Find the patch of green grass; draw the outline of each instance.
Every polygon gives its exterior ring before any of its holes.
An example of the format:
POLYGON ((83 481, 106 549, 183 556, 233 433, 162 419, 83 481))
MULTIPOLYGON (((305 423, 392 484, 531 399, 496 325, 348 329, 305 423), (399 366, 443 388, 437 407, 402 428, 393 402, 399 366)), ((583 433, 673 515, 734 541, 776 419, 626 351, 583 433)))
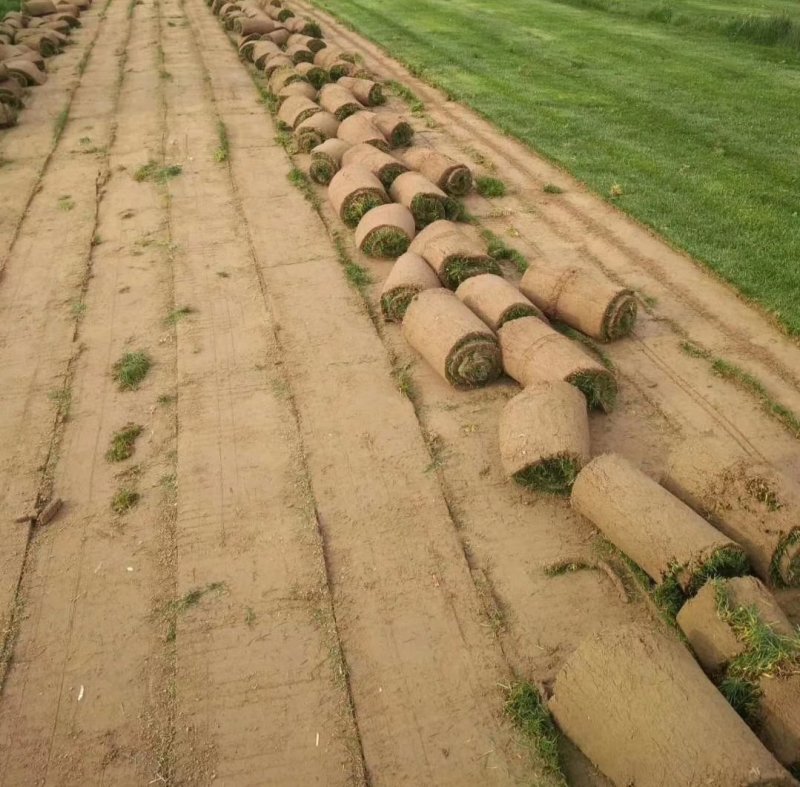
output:
POLYGON ((74 209, 76 203, 72 199, 70 195, 62 195, 58 200, 58 208, 64 212, 68 212, 74 209))
POLYGON ((560 187, 555 184, 551 183, 546 183, 542 189, 544 193, 553 194, 560 194, 565 191, 560 187))
POLYGON ((742 549, 737 546, 728 546, 719 549, 695 571, 688 586, 687 591, 689 595, 693 595, 709 581, 715 578, 737 577, 751 574, 751 568, 748 558, 742 549))
POLYGON ((477 192, 481 195, 488 198, 503 197, 506 193, 506 187, 502 180, 488 176, 480 176, 475 179, 475 187, 477 192))
POLYGON ((249 628, 253 628, 256 622, 257 617, 255 612, 252 607, 247 607, 245 613, 244 620, 246 624, 249 628))
POLYGON ((176 397, 172 394, 160 394, 157 400, 158 404, 165 406, 171 404, 175 401, 176 397))
POLYGON ((607 413, 613 411, 616 401, 618 390, 615 376, 609 372, 597 370, 598 371, 584 371, 571 375, 567 381, 581 391, 586 398, 588 407, 594 410, 600 410, 607 413))
POLYGON ((352 261, 342 238, 338 232, 334 232, 332 235, 338 258, 348 280, 355 288, 361 292, 372 282, 370 275, 366 269, 352 261))
POLYGON ((487 241, 488 252, 496 261, 507 260, 513 263, 519 273, 524 273, 528 267, 528 263, 525 257, 518 251, 510 247, 499 237, 488 229, 484 229, 481 234, 483 238, 487 241))
POLYGON ((424 113, 424 104, 411 89, 399 82, 392 80, 386 83, 387 86, 394 95, 402 99, 406 102, 413 114, 418 115, 424 113))
POLYGON ((306 173, 297 167, 293 167, 287 176, 289 180, 303 195, 316 210, 320 207, 319 199, 311 181, 306 173))
POLYGON ((137 389, 153 364, 149 355, 142 351, 125 353, 114 365, 113 369, 114 375, 118 382, 121 390, 133 390, 137 389))
POLYGON ((394 377, 399 391, 410 400, 414 401, 415 391, 413 380, 411 373, 412 363, 401 365, 396 365, 393 371, 394 377))
POLYGON ((111 508, 113 512, 119 515, 123 515, 138 504, 141 495, 136 491, 129 487, 123 487, 116 492, 111 502, 111 508))
POLYGON ((222 120, 220 119, 217 124, 218 135, 219 139, 219 145, 214 154, 215 161, 218 163, 228 162, 230 155, 230 144, 226 126, 222 120))
POLYGON ((136 440, 144 429, 138 424, 129 423, 124 427, 113 435, 110 447, 106 454, 107 461, 112 462, 119 462, 130 458, 133 454, 136 440))
POLYGON ((183 319, 196 311, 192 306, 184 306, 174 310, 167 316, 166 321, 168 325, 175 325, 183 319))
POLYGON ((76 300, 71 303, 70 309, 73 316, 76 320, 82 319, 86 312, 87 306, 85 302, 76 300))
POLYGON ((606 200, 614 184, 624 187, 613 203, 704 263, 783 322, 788 331, 800 334, 800 266, 800 217, 795 146, 786 143, 796 133, 798 54, 792 43, 799 22, 796 0, 721 0, 712 4, 688 0, 669 0, 670 14, 659 0, 499 0, 489 3, 436 0, 386 0, 378 4, 355 0, 315 1, 405 62, 410 69, 567 170, 606 200))
POLYGON ((396 258, 406 252, 410 242, 407 234, 401 229, 394 227, 379 227, 369 234, 362 244, 362 251, 368 256, 384 258, 396 258))
POLYGON ((65 106, 56 117, 54 124, 53 136, 56 143, 62 135, 68 121, 69 113, 69 107, 65 106))
POLYGON ((146 164, 141 166, 134 174, 134 179, 138 182, 151 181, 163 184, 170 179, 182 173, 182 166, 175 164, 171 165, 161 166, 156 162, 151 160, 146 164))
POLYGON ((567 782, 562 769, 559 747, 559 735, 551 716, 539 691, 529 683, 521 682, 511 687, 507 697, 505 709, 512 722, 522 733, 533 749, 545 772, 555 779, 555 783, 566 786, 567 782))
POLYGON ((64 421, 68 420, 71 407, 72 394, 70 388, 53 389, 48 393, 48 397, 55 405, 58 411, 59 418, 64 421))
POLYGON ((612 373, 616 370, 613 362, 605 350, 594 340, 579 331, 564 323, 554 321, 550 323, 554 329, 585 347, 593 355, 612 373))
POLYGON ((221 593, 227 588, 224 582, 213 582, 201 587, 195 588, 187 592, 185 595, 173 602, 171 610, 176 616, 198 605, 203 598, 210 593, 221 593))
POLYGON ((546 576, 551 577, 559 576, 584 570, 590 570, 595 568, 595 566, 587 562, 571 560, 562 560, 544 567, 544 572, 546 576))
POLYGON ((515 474, 514 479, 520 484, 540 493, 565 496, 569 494, 579 470, 579 464, 573 457, 567 456, 553 457, 527 468, 515 474))

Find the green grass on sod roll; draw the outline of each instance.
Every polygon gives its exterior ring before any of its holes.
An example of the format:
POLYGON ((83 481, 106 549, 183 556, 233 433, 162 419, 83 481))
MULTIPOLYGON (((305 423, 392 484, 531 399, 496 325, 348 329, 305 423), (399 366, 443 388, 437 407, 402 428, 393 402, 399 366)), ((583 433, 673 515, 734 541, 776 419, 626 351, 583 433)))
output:
POLYGON ((447 261, 444 270, 444 277, 449 288, 455 290, 462 282, 471 277, 486 273, 500 274, 499 268, 494 260, 483 257, 473 257, 475 258, 454 256, 447 261))
POLYGON ((326 156, 319 155, 313 157, 310 165, 309 172, 310 177, 316 182, 322 185, 328 185, 336 172, 338 171, 338 167, 326 156))
POLYGON ((321 5, 410 65, 412 70, 575 175, 598 194, 691 254, 777 317, 792 334, 800 333, 800 176, 796 160, 797 88, 800 77, 800 5, 794 0, 719 0, 711 4, 694 0, 670 0, 668 5, 652 0, 461 0, 383 0, 379 4, 355 0, 316 0, 321 5))
POLYGON ((435 221, 446 218, 445 202, 439 197, 434 195, 424 194, 417 194, 411 201, 410 209, 414 217, 418 227, 422 228, 435 221))
POLYGON ((567 495, 570 491, 580 468, 579 464, 573 457, 565 456, 557 456, 545 460, 515 474, 514 479, 520 484, 538 492, 556 495, 567 495))
POLYGON ((330 81, 327 72, 323 69, 319 67, 314 67, 306 72, 305 77, 315 89, 319 90, 319 89, 330 81))
POLYGON ((388 165, 382 168, 378 175, 378 177, 384 187, 388 190, 398 176, 409 170, 406 167, 399 163, 396 165, 388 165))
POLYGON ((617 392, 617 384, 613 375, 604 371, 584 371, 570 376, 567 381, 576 387, 585 395, 589 409, 598 409, 608 413, 612 411, 616 402, 617 392))
POLYGON ((379 227, 368 234, 362 245, 362 251, 369 256, 385 258, 396 258, 403 254, 407 251, 410 241, 407 235, 401 230, 394 227, 379 227))
POLYGON ((362 192, 349 199, 344 208, 342 218, 345 224, 354 229, 363 216, 370 210, 384 204, 384 200, 379 196, 370 192, 362 192))
POLYGON ((735 545, 720 548, 694 572, 686 592, 691 596, 695 594, 706 582, 715 578, 728 578, 749 575, 751 571, 749 560, 741 548, 735 545))

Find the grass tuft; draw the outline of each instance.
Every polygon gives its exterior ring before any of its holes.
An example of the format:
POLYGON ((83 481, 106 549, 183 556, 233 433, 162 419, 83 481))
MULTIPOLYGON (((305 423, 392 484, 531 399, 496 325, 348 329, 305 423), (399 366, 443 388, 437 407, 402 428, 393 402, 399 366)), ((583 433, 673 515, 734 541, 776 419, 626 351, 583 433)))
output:
POLYGON ((219 145, 214 154, 214 158, 217 163, 228 162, 230 155, 230 147, 227 129, 223 121, 220 119, 217 124, 218 135, 219 139, 219 145))
POLYGON ((555 184, 551 183, 546 183, 542 189, 544 193, 553 194, 561 194, 565 190, 555 184))
POLYGON ((161 167, 157 162, 151 160, 146 164, 141 166, 134 175, 134 179, 138 182, 149 181, 153 181, 161 184, 165 183, 170 179, 182 173, 182 166, 174 164, 161 167))
POLYGON ((175 325, 188 315, 195 313, 196 310, 190 306, 185 306, 174 310, 166 317, 166 322, 171 325, 175 325))
POLYGON ((424 104, 411 89, 399 82, 393 80, 385 83, 392 93, 406 102, 413 114, 418 115, 424 113, 424 104))
POLYGON ((475 186, 478 193, 482 196, 489 198, 502 197, 506 195, 506 187, 502 180, 488 176, 482 176, 475 179, 475 186))
POLYGON ((121 390, 133 390, 137 389, 153 364, 149 355, 142 351, 125 353, 114 365, 113 371, 121 390))
POLYGON ((613 374, 607 372, 585 370, 570 376, 567 381, 581 391, 586 398, 589 409, 598 410, 608 413, 614 409, 618 392, 616 380, 613 374))
POLYGON ((111 508, 117 515, 123 515, 138 504, 141 495, 136 491, 128 487, 122 487, 114 496, 111 503, 111 508))
POLYGON ((107 461, 112 462, 119 462, 130 458, 133 454, 136 440, 144 429, 138 424, 129 423, 124 427, 113 435, 110 447, 106 454, 107 461))
POLYGON ((513 263, 519 273, 524 273, 528 267, 528 263, 525 257, 518 251, 510 247, 499 237, 487 229, 482 231, 481 235, 487 242, 487 246, 489 255, 498 261, 507 260, 513 263))
POLYGON ((358 291, 363 293, 364 289, 372 282, 371 278, 367 270, 361 266, 353 262, 348 253, 344 242, 341 236, 338 232, 333 232, 332 235, 336 249, 338 259, 344 270, 348 280, 358 291))
POLYGON ((520 484, 540 493, 565 496, 569 494, 579 470, 579 463, 573 456, 555 456, 524 469, 514 475, 514 479, 520 484))
POLYGON ((68 121, 69 113, 69 107, 65 106, 56 117, 54 124, 54 129, 53 133, 54 139, 57 143, 62 135, 68 121))
POLYGON ((407 251, 410 241, 404 230, 393 227, 380 227, 369 233, 362 245, 362 250, 367 256, 383 258, 396 258, 407 251))

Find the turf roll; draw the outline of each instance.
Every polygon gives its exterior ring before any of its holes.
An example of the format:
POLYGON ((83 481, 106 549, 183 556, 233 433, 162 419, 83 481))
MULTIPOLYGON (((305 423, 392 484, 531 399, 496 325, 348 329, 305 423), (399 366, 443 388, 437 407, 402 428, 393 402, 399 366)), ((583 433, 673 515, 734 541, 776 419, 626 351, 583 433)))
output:
POLYGON ((667 490, 620 455, 609 453, 595 458, 581 470, 573 487, 571 500, 574 510, 588 519, 616 546, 638 565, 658 584, 676 585, 687 597, 695 594, 707 580, 720 576, 739 576, 749 573, 749 563, 743 549, 717 530, 667 490))
POLYGON ((319 98, 322 108, 332 113, 341 121, 357 112, 364 110, 364 107, 349 90, 337 84, 326 84, 320 90, 319 98))
POLYGON ((583 641, 556 675, 549 709, 563 733, 616 785, 702 787, 789 787, 798 784, 765 748, 714 687, 680 641, 644 624, 630 624, 601 631, 583 641))
MULTIPOLYGON (((276 72, 283 69, 293 69, 294 65, 290 58, 282 53, 269 55, 263 63, 263 70, 268 79, 276 72)), ((289 84, 295 84, 293 82, 289 84)))
POLYGON ((331 138, 314 147, 311 151, 311 160, 309 174, 314 181, 322 185, 328 185, 335 174, 341 168, 343 155, 350 148, 349 144, 336 138, 331 138))
POLYGON ((544 379, 565 381, 575 386, 585 395, 590 409, 598 409, 609 412, 614 408, 617 392, 617 384, 613 373, 588 355, 574 342, 555 330, 539 318, 523 317, 505 323, 498 332, 503 353, 503 363, 505 372, 524 387, 534 381, 544 379))
POLYGON ((459 225, 446 220, 440 220, 429 225, 417 235, 410 248, 425 259, 438 276, 442 284, 455 290, 462 282, 473 276, 488 273, 498 273, 499 269, 495 260, 485 252, 485 246, 472 227, 465 225, 459 225))
POLYGON ((252 61, 258 69, 263 70, 268 59, 274 56, 281 56, 283 53, 279 46, 270 40, 261 39, 254 44, 251 51, 252 57, 252 61))
POLYGON ((280 106, 288 98, 294 96, 302 96, 310 100, 314 100, 317 96, 317 91, 312 85, 306 82, 293 82, 280 90, 277 96, 280 106))
POLYGON ((473 177, 469 168, 432 149, 413 147, 403 153, 402 159, 410 168, 419 172, 437 185, 449 195, 458 197, 466 195, 473 187, 473 177))
MULTIPOLYGON (((50 58, 59 52, 62 47, 62 41, 56 37, 55 31, 44 32, 39 28, 36 30, 23 35, 18 34, 15 38, 16 43, 23 45, 39 53, 45 58, 50 58)), ((64 41, 68 40, 66 36, 60 36, 64 41)))
POLYGON ((774 598, 758 579, 751 577, 709 581, 678 613, 677 621, 703 668, 780 762, 794 768, 800 760, 800 636, 774 598))
POLYGON ((516 287, 501 276, 494 274, 480 274, 464 280, 456 290, 457 297, 464 303, 494 331, 499 330, 507 321, 524 317, 536 317, 546 322, 546 318, 539 309, 530 302, 516 287))
POLYGON ((500 351, 495 335, 468 309, 455 296, 452 292, 443 288, 423 290, 412 299, 403 317, 402 332, 408 343, 446 380, 456 389, 468 389, 483 386, 495 380, 501 373, 500 351))
POLYGON ((298 33, 291 33, 286 43, 290 46, 298 44, 302 45, 314 53, 315 53, 327 47, 326 42, 320 38, 316 38, 298 33))
POLYGON ((261 40, 259 35, 253 34, 249 34, 244 36, 240 36, 238 40, 238 52, 240 57, 248 62, 252 62, 253 58, 253 50, 257 42, 261 40))
POLYGON ((294 33, 300 34, 319 39, 323 37, 321 28, 318 23, 312 20, 302 18, 296 17, 285 20, 284 24, 294 33))
POLYGON ((366 213, 359 222, 355 232, 355 241, 358 248, 365 254, 372 257, 387 258, 396 258, 406 252, 415 234, 415 225, 413 217, 407 209, 394 203, 377 206, 366 213))
POLYGON ((328 82, 328 75, 327 71, 312 63, 302 62, 296 65, 296 70, 319 90, 324 85, 328 82))
POLYGON ((18 112, 16 107, 8 103, 2 102, 4 103, 0 103, 0 128, 7 128, 15 125, 17 121, 17 116, 18 112))
POLYGON ((612 283, 600 275, 588 270, 566 264, 540 262, 528 268, 520 283, 520 288, 549 318, 561 321, 599 341, 611 341, 628 335, 633 328, 637 313, 637 306, 635 298, 630 290, 612 283))
POLYGON ((345 76, 355 76, 357 72, 355 65, 348 61, 339 59, 331 63, 328 68, 328 72, 330 80, 335 82, 345 76))
POLYGON ((279 28, 265 35, 265 38, 271 41, 281 47, 284 47, 290 35, 289 31, 284 28, 279 28))
POLYGON ((441 284, 432 269, 422 257, 415 253, 409 251, 399 257, 393 266, 382 288, 380 299, 381 311, 387 321, 402 321, 409 304, 415 295, 424 290, 440 288, 441 284))
POLYGON ((283 87, 294 81, 306 81, 304 77, 291 66, 286 66, 277 69, 269 76, 268 85, 269 92, 273 95, 277 95, 283 87))
POLYGON ((520 484, 539 492, 562 495, 568 494, 581 467, 590 459, 589 423, 585 398, 574 387, 561 381, 541 381, 528 386, 505 405, 499 421, 499 445, 502 464, 506 474, 520 484))
POLYGON ((338 133, 339 138, 353 145, 364 143, 372 145, 388 153, 389 148, 387 140, 372 122, 372 113, 366 112, 357 112, 342 121, 338 133))
POLYGON ((38 67, 33 61, 22 57, 4 61, 8 70, 10 78, 15 79, 23 87, 27 87, 41 85, 47 80, 46 72, 38 67))
POLYGON ((293 44, 295 45, 287 46, 285 51, 287 56, 290 57, 295 64, 303 62, 313 63, 314 53, 309 48, 302 44, 293 44))
POLYGON ((352 228, 356 227, 364 215, 372 209, 389 201, 385 191, 379 180, 367 168, 356 165, 349 165, 341 168, 332 179, 328 189, 328 194, 330 201, 337 213, 346 225, 352 228))
POLYGON ((265 16, 251 17, 242 16, 236 19, 233 26, 234 30, 241 35, 256 34, 260 36, 268 34, 279 28, 279 25, 273 20, 265 16))
POLYGON ((338 79, 337 83, 351 91, 362 104, 372 107, 384 104, 385 100, 380 83, 364 78, 347 76, 343 76, 338 79))
POLYGON ((327 47, 315 53, 314 62, 315 64, 329 70, 331 64, 339 60, 343 60, 352 62, 356 56, 347 53, 343 50, 337 47, 331 46, 327 47))
POLYGON ((24 93, 24 89, 16 79, 7 78, 0 81, 0 103, 7 104, 14 108, 20 108, 22 105, 22 100, 24 93))
POLYGON ((283 124, 289 128, 294 129, 303 121, 315 114, 321 111, 320 107, 314 102, 305 96, 298 95, 288 97, 284 100, 277 114, 278 122, 283 124))
POLYGON ((335 136, 339 126, 339 121, 329 113, 320 111, 300 123, 294 131, 294 135, 299 151, 305 153, 309 152, 323 142, 335 136))
POLYGON ((670 455, 662 483, 679 498, 710 521, 716 528, 743 546, 757 575, 766 583, 778 587, 800 587, 800 487, 765 461, 746 455, 737 445, 714 436, 703 436, 684 441, 670 455))
POLYGON ((57 10, 55 3, 50 0, 28 0, 22 4, 21 10, 23 14, 33 17, 42 17, 51 14, 55 14, 57 10))
POLYGON ((406 166, 391 155, 369 144, 361 143, 350 147, 343 157, 342 165, 357 164, 367 167, 381 182, 388 190, 396 178, 407 170, 406 166))
POLYGON ((374 124, 387 140, 391 148, 404 147, 410 145, 414 136, 414 131, 411 125, 403 116, 393 113, 372 113, 374 124))
POLYGON ((439 187, 417 172, 409 171, 396 178, 391 187, 391 193, 393 200, 409 208, 414 216, 419 229, 423 229, 434 222, 445 219, 447 214, 446 208, 447 196, 439 187))

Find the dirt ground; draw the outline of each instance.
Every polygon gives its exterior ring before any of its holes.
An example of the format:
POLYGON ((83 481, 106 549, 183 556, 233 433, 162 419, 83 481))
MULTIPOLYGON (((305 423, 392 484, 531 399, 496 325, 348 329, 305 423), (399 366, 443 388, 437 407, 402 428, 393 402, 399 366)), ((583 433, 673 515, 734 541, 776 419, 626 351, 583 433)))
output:
MULTIPOLYGON (((0 202, 0 614, 0 784, 437 784, 551 784, 533 752, 503 714, 505 688, 520 678, 545 685, 586 635, 620 622, 648 618, 652 611, 595 570, 548 578, 546 564, 591 555, 594 531, 561 501, 536 497, 503 478, 497 446, 498 411, 517 388, 508 382, 468 394, 451 389, 406 346, 398 329, 375 318, 376 293, 391 264, 361 258, 323 197, 320 213, 289 180, 292 163, 250 76, 218 21, 201 0, 96 0, 67 52, 49 62, 50 80, 35 91, 16 128, 3 132, 0 202), (124 352, 148 352, 153 367, 137 390, 120 391, 111 369, 124 352), (105 458, 113 434, 130 422, 143 426, 132 458, 119 464, 105 458), (54 495, 65 500, 59 516, 43 528, 14 521, 54 495), (348 283, 339 258, 341 247, 373 275, 365 298, 348 283), (149 161, 183 168, 176 177, 138 182, 134 175, 149 161), (111 512, 111 500, 123 488, 141 496, 124 515, 111 512), (221 123, 230 141, 230 159, 218 162, 221 123), (59 139, 52 126, 66 104, 69 118, 59 139)), ((315 10, 329 40, 361 53, 374 74, 406 83, 426 104, 426 114, 412 119, 419 138, 507 182, 510 194, 500 199, 467 198, 469 212, 529 258, 586 260, 641 294, 642 314, 633 337, 607 347, 620 373, 621 397, 615 413, 591 417, 593 451, 619 450, 657 476, 671 445, 695 433, 722 433, 793 474, 800 470, 796 438, 753 397, 680 348, 687 339, 754 374, 779 403, 800 412, 800 348, 704 270, 473 114, 417 80, 375 47, 315 10), (559 196, 542 193, 548 181, 565 189, 559 196)), ((567 753, 575 784, 605 783, 575 752, 567 753)), ((796 594, 784 593, 785 608, 796 612, 796 594)))

